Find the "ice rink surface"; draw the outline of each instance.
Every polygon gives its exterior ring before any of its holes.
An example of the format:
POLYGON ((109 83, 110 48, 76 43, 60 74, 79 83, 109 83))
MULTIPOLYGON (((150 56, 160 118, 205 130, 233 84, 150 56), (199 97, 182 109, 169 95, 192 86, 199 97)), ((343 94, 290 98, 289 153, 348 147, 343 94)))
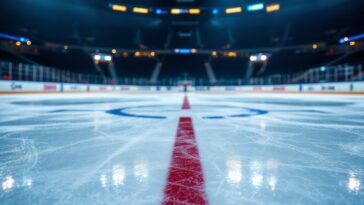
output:
MULTIPOLYGON (((4 95, 0 97, 0 204, 126 204, 130 205, 149 204, 162 204, 165 199, 165 189, 180 117, 191 117, 203 172, 204 184, 201 188, 205 190, 207 203, 213 205, 234 204, 238 205, 303 204, 307 205, 364 204, 364 96, 344 95, 274 94, 215 94, 189 93, 188 97, 191 110, 181 110, 184 93, 152 93, 150 94, 70 94, 4 95)), ((188 204, 177 200, 174 204, 188 204)))

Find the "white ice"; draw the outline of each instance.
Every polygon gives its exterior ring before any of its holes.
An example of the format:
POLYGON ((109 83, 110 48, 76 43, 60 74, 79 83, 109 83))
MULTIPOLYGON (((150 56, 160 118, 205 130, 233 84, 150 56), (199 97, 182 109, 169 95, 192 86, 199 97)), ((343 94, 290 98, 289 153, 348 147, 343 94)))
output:
POLYGON ((346 95, 288 94, 232 94, 192 93, 188 94, 191 110, 181 110, 184 93, 151 93, 149 94, 69 94, 4 95, 0 97, 0 204, 161 204, 172 152, 179 117, 184 116, 192 117, 205 179, 205 188, 209 204, 215 205, 230 204, 255 204, 259 205, 274 204, 364 204, 364 96, 346 95), (113 114, 106 111, 123 109, 129 116, 113 114), (159 116, 163 119, 146 118, 144 116, 159 116))

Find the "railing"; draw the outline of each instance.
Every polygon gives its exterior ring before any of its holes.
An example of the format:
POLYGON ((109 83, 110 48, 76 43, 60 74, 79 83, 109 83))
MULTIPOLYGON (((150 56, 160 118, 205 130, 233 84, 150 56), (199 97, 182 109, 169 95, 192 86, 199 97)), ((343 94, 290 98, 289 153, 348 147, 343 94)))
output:
POLYGON ((352 66, 334 66, 314 68, 303 72, 292 74, 286 74, 274 75, 258 78, 252 78, 246 81, 242 78, 230 79, 217 79, 217 82, 210 83, 206 78, 192 78, 186 77, 161 79, 155 83, 146 78, 118 78, 116 82, 108 77, 103 77, 99 75, 94 75, 77 73, 43 66, 6 62, 0 62, 0 80, 17 80, 30 81, 53 82, 78 83, 91 84, 110 84, 133 85, 167 85, 171 86, 176 85, 180 85, 183 81, 197 86, 204 85, 263 85, 286 84, 309 83, 330 82, 353 81, 364 81, 364 71, 362 65, 352 66))

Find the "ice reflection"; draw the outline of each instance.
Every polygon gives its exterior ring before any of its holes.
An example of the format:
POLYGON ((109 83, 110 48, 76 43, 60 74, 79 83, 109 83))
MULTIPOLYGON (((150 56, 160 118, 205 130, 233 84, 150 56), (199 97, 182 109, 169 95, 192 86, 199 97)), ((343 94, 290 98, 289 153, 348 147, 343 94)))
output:
POLYGON ((120 165, 114 165, 112 169, 112 177, 113 185, 117 187, 121 186, 122 185, 123 185, 125 177, 125 169, 120 165))
MULTIPOLYGON (((274 160, 268 160, 265 162, 254 160, 249 163, 249 176, 248 174, 250 180, 248 181, 250 185, 256 189, 260 189, 265 187, 270 189, 270 190, 275 192, 278 180, 276 172, 279 166, 278 162, 274 160)), ((236 156, 231 158, 226 161, 227 171, 226 179, 228 183, 233 184, 238 184, 242 182, 243 177, 242 172, 243 174, 243 168, 242 163, 239 156, 236 156)))
POLYGON ((279 164, 278 163, 277 161, 273 160, 268 160, 266 163, 266 165, 267 171, 270 176, 269 175, 268 186, 270 187, 271 191, 275 191, 276 187, 277 179, 275 175, 275 170, 278 169, 279 164))
POLYGON ((30 187, 32 186, 32 179, 25 177, 23 179, 23 184, 24 188, 25 186, 30 187))
POLYGON ((259 161, 252 161, 250 164, 251 177, 251 181, 252 185, 256 188, 258 188, 262 185, 263 181, 263 174, 262 176, 263 167, 262 163, 259 161))
POLYGON ((262 121, 261 123, 260 121, 260 128, 263 130, 265 130, 267 126, 266 122, 262 121))
POLYGON ((360 189, 361 183, 358 177, 357 178, 357 173, 353 171, 350 171, 349 173, 349 177, 347 185, 348 191, 351 192, 358 193, 360 189))
POLYGON ((9 190, 14 186, 15 181, 13 177, 11 176, 6 176, 5 179, 2 184, 2 188, 4 191, 9 190))
POLYGON ((33 182, 31 178, 24 176, 23 175, 22 180, 16 180, 15 179, 13 176, 9 175, 5 177, 3 182, 2 183, 2 189, 5 191, 9 190, 15 187, 15 186, 19 188, 22 187, 31 187, 33 182), (15 181, 19 182, 17 184, 17 186, 15 183, 15 181))
POLYGON ((271 176, 269 179, 269 181, 268 185, 269 185, 271 190, 274 191, 275 191, 276 185, 276 177, 275 176, 271 176))
MULTIPOLYGON (((124 185, 127 175, 127 174, 126 170, 124 166, 120 164, 115 164, 117 165, 112 166, 111 173, 108 177, 109 172, 105 172, 100 174, 99 180, 101 184, 102 187, 106 187, 110 185, 117 187, 124 185)), ((147 160, 135 160, 134 162, 133 169, 133 173, 135 177, 135 179, 139 182, 145 182, 149 175, 149 172, 147 160)))
POLYGON ((253 173, 251 178, 251 182, 254 187, 259 188, 262 184, 263 180, 263 176, 261 174, 253 173))
POLYGON ((100 176, 100 182, 102 186, 102 187, 106 187, 107 185, 107 175, 103 174, 100 176))
POLYGON ((237 184, 241 182, 242 178, 242 167, 241 163, 239 159, 230 159, 226 162, 227 170, 228 172, 226 177, 228 182, 232 184, 237 184))
POLYGON ((134 163, 134 175, 139 182, 141 182, 145 180, 148 176, 149 174, 147 161, 145 160, 136 160, 134 163))

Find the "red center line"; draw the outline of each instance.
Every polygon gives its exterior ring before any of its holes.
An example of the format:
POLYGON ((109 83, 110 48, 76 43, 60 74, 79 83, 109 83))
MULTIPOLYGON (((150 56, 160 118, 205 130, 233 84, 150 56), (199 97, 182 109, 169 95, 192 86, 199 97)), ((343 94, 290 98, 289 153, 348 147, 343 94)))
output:
POLYGON ((187 110, 190 109, 190 105, 186 94, 184 97, 184 98, 183 102, 182 107, 183 110, 187 110))
MULTIPOLYGON (((179 122, 172 157, 171 165, 170 165, 167 182, 164 192, 164 196, 163 205, 182 204, 207 205, 208 201, 205 193, 204 182, 204 178, 197 145, 194 131, 191 117, 180 117, 179 122)), ((185 97, 184 102, 189 106, 187 97, 185 97)))

